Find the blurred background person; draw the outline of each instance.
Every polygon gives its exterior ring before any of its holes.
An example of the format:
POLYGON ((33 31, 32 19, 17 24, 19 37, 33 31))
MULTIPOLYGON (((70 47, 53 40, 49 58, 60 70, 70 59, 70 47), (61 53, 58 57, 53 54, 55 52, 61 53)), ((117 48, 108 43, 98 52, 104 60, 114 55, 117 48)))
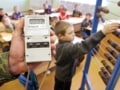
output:
POLYGON ((35 13, 33 9, 29 9, 27 12, 27 15, 35 15, 35 13))
POLYGON ((47 14, 51 14, 52 13, 51 8, 52 10, 52 7, 48 2, 47 0, 46 1, 43 5, 44 13, 47 14))
POLYGON ((57 8, 56 12, 61 13, 64 8, 65 8, 64 5, 60 5, 58 9, 57 8))
POLYGON ((88 37, 89 36, 90 36, 92 28, 92 17, 91 19, 92 15, 91 13, 86 13, 85 18, 82 22, 81 25, 81 32, 84 39, 88 37))
POLYGON ((13 9, 12 19, 17 20, 24 16, 17 6, 14 6, 13 9))
POLYGON ((0 8, 0 21, 4 26, 4 28, 5 26, 4 31, 11 32, 13 31, 15 27, 14 22, 13 24, 11 20, 4 11, 3 8, 0 8))
POLYGON ((51 28, 54 32, 54 28, 57 22, 59 21, 57 17, 50 17, 50 22, 51 28))
POLYGON ((59 20, 64 20, 69 18, 70 17, 67 13, 67 9, 65 8, 64 7, 61 11, 59 16, 59 20))
POLYGON ((76 4, 75 3, 74 8, 72 15, 74 17, 78 17, 82 16, 82 14, 79 9, 78 4, 76 4))

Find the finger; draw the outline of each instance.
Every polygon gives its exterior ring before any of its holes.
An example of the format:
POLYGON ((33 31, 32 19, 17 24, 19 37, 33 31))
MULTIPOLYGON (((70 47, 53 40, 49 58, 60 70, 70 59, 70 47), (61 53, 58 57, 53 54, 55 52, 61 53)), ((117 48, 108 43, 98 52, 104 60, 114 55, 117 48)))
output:
POLYGON ((51 45, 51 49, 53 50, 56 49, 56 46, 53 42, 51 45))
POLYGON ((51 36, 50 38, 50 42, 53 43, 55 43, 56 39, 55 36, 51 36))
POLYGON ((54 49, 52 52, 53 57, 54 56, 56 55, 56 51, 54 49))
POLYGON ((55 48, 56 50, 56 45, 55 44, 51 44, 51 49, 52 55, 55 55, 56 53, 55 48))
POLYGON ((20 31, 18 32, 22 32, 22 31, 24 27, 24 18, 21 18, 17 24, 15 28, 15 30, 20 31))
POLYGON ((55 34, 51 29, 50 31, 50 36, 56 35, 55 34))
POLYGON ((113 24, 111 28, 114 29, 118 29, 119 28, 119 24, 113 24))
POLYGON ((118 28, 120 25, 119 23, 114 23, 110 26, 118 28))

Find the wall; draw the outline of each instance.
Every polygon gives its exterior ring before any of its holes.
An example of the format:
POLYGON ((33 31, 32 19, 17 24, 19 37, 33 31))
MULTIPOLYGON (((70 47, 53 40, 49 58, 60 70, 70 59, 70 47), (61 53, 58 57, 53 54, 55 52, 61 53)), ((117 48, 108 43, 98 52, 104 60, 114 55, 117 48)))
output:
MULTIPOLYGON (((44 4, 46 0, 30 0, 30 8, 37 9, 43 8, 43 4, 44 4)), ((48 2, 53 6, 51 7, 55 8, 59 7, 60 3, 60 0, 48 0, 48 2)))
MULTIPOLYGON (((104 18, 108 20, 109 19, 117 19, 118 20, 119 19, 120 21, 120 15, 119 10, 120 12, 120 7, 117 5, 118 1, 120 1, 120 0, 106 0, 102 0, 102 5, 103 7, 107 7, 109 9, 110 13, 108 14, 102 14, 104 18)), ((75 2, 72 0, 73 1, 67 0, 61 0, 61 3, 66 6, 67 9, 71 11, 73 10, 73 7, 76 2, 79 6, 80 8, 80 10, 83 14, 87 12, 92 12, 90 13, 94 14, 94 5, 93 4, 89 4, 89 1, 88 3, 86 2, 87 3, 82 3, 82 1, 78 2, 80 1, 75 2)))
POLYGON ((103 16, 107 19, 119 19, 120 21, 120 12, 119 14, 120 10, 120 7, 117 5, 118 1, 120 1, 120 0, 111 0, 107 0, 107 8, 109 9, 110 13, 106 15, 103 16))
MULTIPOLYGON (((18 7, 23 11, 24 11, 30 8, 37 9, 43 8, 43 2, 44 4, 45 0, 0 0, 1 4, 0 2, 0 8, 5 8, 3 9, 7 12, 12 11, 14 5, 20 6, 18 7)), ((112 13, 106 14, 108 15, 103 14, 103 16, 107 19, 120 19, 119 16, 120 18, 119 10, 120 12, 120 7, 118 7, 117 2, 120 1, 120 0, 106 0, 106 2, 107 6, 106 6, 110 11, 112 13)), ((47 0, 53 5, 53 9, 54 8, 60 7, 59 6, 61 3, 65 5, 66 6, 68 10, 72 11, 73 10, 73 6, 76 2, 74 3, 73 1, 72 3, 67 1, 66 2, 63 0, 47 0)), ((93 13, 94 11, 94 5, 88 5, 89 3, 88 4, 78 3, 80 6, 80 11, 84 13, 89 12, 93 13)), ((104 3, 105 0, 103 0, 104 3)))
POLYGON ((62 0, 51 0, 53 8, 58 8, 60 5, 60 1, 62 0))
MULTIPOLYGON (((46 0, 30 0, 30 8, 36 9, 40 9, 43 8, 43 4, 44 4, 46 0)), ((51 5, 51 0, 49 0, 48 1, 51 5)))
POLYGON ((62 0, 61 3, 62 4, 66 7, 68 11, 73 11, 74 5, 77 4, 79 5, 79 10, 84 14, 89 12, 89 13, 93 14, 94 12, 94 5, 85 4, 81 3, 75 2, 66 1, 62 0))
POLYGON ((0 0, 1 4, 0 2, 0 8, 4 8, 5 11, 8 12, 12 11, 14 6, 16 5, 23 11, 28 9, 29 7, 29 0, 0 0))

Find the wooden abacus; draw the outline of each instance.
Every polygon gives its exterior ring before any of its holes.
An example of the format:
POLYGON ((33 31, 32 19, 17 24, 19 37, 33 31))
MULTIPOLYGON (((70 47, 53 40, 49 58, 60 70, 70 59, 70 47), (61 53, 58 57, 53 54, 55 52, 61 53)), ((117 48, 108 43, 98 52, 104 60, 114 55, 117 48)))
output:
POLYGON ((103 60, 101 61, 104 66, 111 75, 113 70, 111 67, 105 60, 103 60))
POLYGON ((105 52, 104 55, 106 56, 107 60, 111 62, 112 65, 115 65, 116 61, 110 54, 105 52))
POLYGON ((109 44, 119 52, 120 52, 120 45, 111 39, 109 39, 108 42, 109 44))
POLYGON ((108 51, 108 53, 109 51, 111 55, 117 59, 117 58, 119 54, 120 53, 118 53, 110 47, 106 47, 106 48, 108 51))
MULTIPOLYGON (((118 57, 118 53, 115 53, 119 51, 117 49, 116 51, 116 48, 113 48, 117 46, 115 45, 117 44, 110 45, 111 44, 107 41, 111 38, 116 42, 120 43, 120 39, 117 33, 117 35, 114 35, 114 33, 110 33, 112 34, 108 34, 102 41, 99 46, 100 48, 98 49, 98 53, 94 56, 99 56, 101 60, 102 59, 106 60, 104 61, 102 61, 101 64, 99 62, 101 69, 100 67, 100 71, 98 71, 99 74, 102 79, 106 85, 106 89, 104 90, 113 90, 113 89, 115 86, 116 81, 117 83, 116 78, 118 78, 118 76, 117 76, 119 71, 117 70, 120 70, 119 65, 120 67, 120 57, 118 57), (115 73, 116 71, 117 73, 117 74, 115 73), (108 63, 110 64, 109 66, 108 63), (102 68, 101 66, 102 63, 102 68), (112 62, 110 63, 108 62, 112 62), (109 46, 109 49, 108 47, 109 46), (113 68, 115 69, 112 69, 113 68), (113 81, 115 82, 112 82, 113 81)), ((88 77, 88 73, 89 65, 91 57, 91 56, 93 53, 94 48, 92 51, 88 53, 86 60, 85 67, 83 73, 84 71, 83 76, 83 78, 80 89, 78 90, 84 90, 85 85, 86 83, 86 87, 87 86, 89 90, 94 90, 91 88, 91 84, 88 77)), ((94 19, 93 26, 91 33, 91 34, 96 32, 96 31, 98 24, 98 18, 101 18, 102 16, 101 12, 106 13, 106 14, 110 12, 109 11, 107 8, 102 8, 104 7, 98 6, 101 4, 101 0, 97 0, 96 6, 95 9, 94 19)), ((118 6, 120 6, 120 2, 119 1, 118 6)), ((117 48, 118 49, 119 49, 118 47, 117 48)), ((117 45, 118 46, 120 45, 117 45)))
POLYGON ((99 73, 102 79, 107 86, 107 84, 110 78, 110 75, 104 67, 102 67, 101 66, 100 71, 99 73))

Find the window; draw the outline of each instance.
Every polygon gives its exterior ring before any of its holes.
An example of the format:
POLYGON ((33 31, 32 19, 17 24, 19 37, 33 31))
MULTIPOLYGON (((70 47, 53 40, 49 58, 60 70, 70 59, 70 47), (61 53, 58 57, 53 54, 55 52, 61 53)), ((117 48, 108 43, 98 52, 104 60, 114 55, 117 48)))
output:
MULTIPOLYGON (((62 0, 60 1, 65 1, 76 2, 86 4, 95 5, 96 4, 96 0, 62 0)), ((103 0, 102 5, 105 6, 107 5, 107 0, 103 0)))

